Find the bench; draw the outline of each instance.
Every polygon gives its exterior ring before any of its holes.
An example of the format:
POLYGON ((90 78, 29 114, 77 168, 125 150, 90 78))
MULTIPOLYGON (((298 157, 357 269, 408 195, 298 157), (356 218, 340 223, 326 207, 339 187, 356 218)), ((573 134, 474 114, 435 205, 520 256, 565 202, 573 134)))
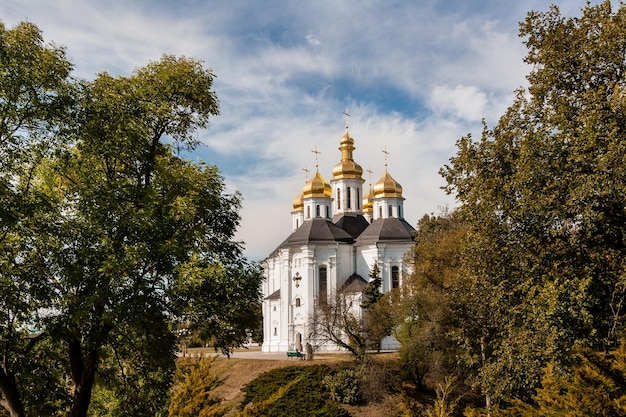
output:
POLYGON ((288 358, 292 358, 293 357, 301 359, 304 357, 304 354, 300 352, 296 351, 290 351, 286 352, 288 358))

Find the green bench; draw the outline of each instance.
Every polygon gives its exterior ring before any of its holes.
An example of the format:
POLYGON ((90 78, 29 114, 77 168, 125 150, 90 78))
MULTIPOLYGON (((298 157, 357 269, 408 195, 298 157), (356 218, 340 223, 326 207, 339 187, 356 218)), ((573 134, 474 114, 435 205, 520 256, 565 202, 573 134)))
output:
POLYGON ((296 351, 290 351, 286 352, 288 358, 292 358, 293 357, 301 359, 304 357, 304 354, 300 352, 296 351))

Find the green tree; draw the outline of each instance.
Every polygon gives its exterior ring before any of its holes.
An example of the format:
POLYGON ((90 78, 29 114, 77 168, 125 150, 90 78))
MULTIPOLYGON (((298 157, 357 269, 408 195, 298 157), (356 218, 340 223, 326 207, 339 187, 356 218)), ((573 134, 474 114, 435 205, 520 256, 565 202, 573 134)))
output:
POLYGON ((366 337, 367 348, 379 351, 381 348, 381 341, 387 336, 391 335, 394 325, 392 307, 390 303, 390 298, 382 293, 382 280, 377 262, 375 262, 372 267, 369 274, 369 281, 367 285, 363 290, 361 294, 362 321, 363 331, 366 337))
POLYGON ((62 48, 44 44, 41 32, 32 23, 22 23, 8 30, 0 21, 0 312, 0 349, 2 353, 0 367, 0 403, 11 416, 22 416, 27 408, 35 415, 51 415, 50 403, 66 404, 67 399, 63 385, 63 366, 57 359, 59 348, 42 337, 36 311, 50 307, 49 275, 42 271, 42 257, 32 248, 47 245, 59 214, 55 200, 49 197, 37 179, 42 164, 51 154, 71 102, 68 95, 71 66, 62 48), (54 381, 54 385, 48 387, 39 382, 43 380, 54 381), (45 361, 47 366, 37 366, 39 360, 45 361))
POLYGON ((458 142, 458 152, 441 171, 448 183, 448 192, 455 193, 462 205, 461 212, 469 227, 465 261, 462 267, 465 299, 459 298, 453 314, 458 314, 459 339, 466 348, 467 360, 475 365, 476 382, 484 394, 495 399, 511 396, 528 399, 541 379, 542 371, 548 360, 559 362, 575 342, 597 349, 610 349, 623 332, 623 303, 626 292, 624 195, 626 191, 626 172, 623 162, 626 155, 625 124, 624 56, 626 52, 626 9, 621 3, 614 12, 609 1, 596 5, 586 4, 580 18, 563 18, 555 5, 545 13, 531 12, 519 28, 529 51, 525 61, 532 66, 527 91, 519 91, 514 102, 491 131, 486 127, 477 143, 469 135, 458 142))
POLYGON ((563 367, 551 361, 545 368, 541 385, 529 403, 517 401, 511 406, 498 411, 495 415, 515 415, 520 417, 541 415, 554 416, 626 416, 626 353, 623 342, 616 351, 608 355, 586 348, 574 347, 571 357, 571 366, 563 367))
MULTIPOLYGON (((13 195, 25 183, 31 187, 19 196, 35 208, 31 212, 20 206, 18 222, 3 216, 4 245, 15 245, 4 254, 0 279, 14 290, 2 292, 9 309, 2 330, 12 330, 5 342, 4 375, 0 375, 2 403, 12 416, 54 414, 54 410, 65 411, 71 416, 87 416, 94 387, 113 393, 117 400, 115 413, 130 415, 158 415, 163 409, 174 367, 175 321, 181 318, 217 340, 217 347, 227 352, 245 340, 245 329, 256 326, 261 275, 257 267, 243 260, 240 244, 232 240, 239 221, 240 194, 226 194, 224 182, 215 166, 186 161, 175 154, 178 149, 192 150, 198 145, 195 130, 207 127, 210 116, 218 115, 218 101, 211 88, 214 75, 195 59, 165 56, 123 78, 102 73, 93 82, 75 81, 68 90, 75 100, 69 100, 60 108, 72 116, 61 119, 57 129, 49 127, 59 117, 43 112, 44 122, 21 125, 12 131, 31 141, 13 139, 3 143, 2 152, 9 152, 9 145, 28 150, 27 143, 41 144, 49 136, 45 153, 26 152, 17 165, 31 169, 9 173, 5 165, 2 172, 13 195), (39 391, 30 389, 32 377, 27 374, 29 367, 37 369, 49 393, 40 399, 33 396, 39 391)), ((9 62, 9 73, 27 71, 19 63, 9 62)), ((2 116, 10 120, 11 106, 5 105, 2 116)), ((34 85, 34 91, 48 91, 46 86, 34 85)), ((63 98, 62 94, 51 92, 49 96, 63 98)), ((8 96, 7 103, 15 103, 17 99, 8 96)))
POLYGON ((377 263, 375 261, 369 274, 369 281, 366 287, 363 289, 361 299, 361 307, 366 310, 366 311, 372 307, 382 298, 383 294, 381 290, 382 286, 382 280, 380 276, 380 270, 377 263))
POLYGON ((223 380, 219 374, 216 374, 212 366, 215 359, 201 358, 198 360, 191 358, 185 362, 181 359, 176 373, 175 384, 172 389, 171 399, 169 404, 168 415, 174 417, 198 417, 221 416, 225 415, 229 410, 227 406, 221 404, 223 400, 216 396, 212 391, 223 384, 223 380))
POLYGON ((451 337, 454 331, 451 314, 452 295, 459 284, 458 273, 462 258, 466 233, 466 228, 457 212, 445 212, 438 216, 424 215, 418 223, 415 238, 416 245, 409 256, 412 266, 412 272, 405 281, 401 293, 397 294, 394 301, 396 320, 399 327, 397 336, 401 344, 402 371, 404 380, 421 389, 425 387, 425 378, 429 378, 432 384, 445 384, 444 376, 455 371, 453 364, 458 361, 451 337))

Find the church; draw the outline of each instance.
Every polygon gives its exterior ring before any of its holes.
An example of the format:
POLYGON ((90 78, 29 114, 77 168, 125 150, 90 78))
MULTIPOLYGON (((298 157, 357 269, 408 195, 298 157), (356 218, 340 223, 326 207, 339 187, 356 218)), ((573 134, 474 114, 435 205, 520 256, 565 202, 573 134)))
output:
POLYGON ((302 351, 305 344, 309 343, 321 350, 338 350, 337 345, 315 343, 307 327, 317 308, 337 291, 347 291, 358 294, 367 284, 372 267, 377 263, 380 273, 383 293, 401 286, 403 278, 410 272, 403 256, 414 246, 413 235, 414 229, 404 218, 402 186, 388 173, 386 159, 383 176, 364 193, 363 169, 354 159, 354 139, 350 136, 346 119, 346 131, 339 143, 340 161, 334 166, 329 183, 317 169, 312 178, 307 180, 293 203, 292 220, 292 233, 261 263, 264 270, 263 297, 263 352, 302 351))

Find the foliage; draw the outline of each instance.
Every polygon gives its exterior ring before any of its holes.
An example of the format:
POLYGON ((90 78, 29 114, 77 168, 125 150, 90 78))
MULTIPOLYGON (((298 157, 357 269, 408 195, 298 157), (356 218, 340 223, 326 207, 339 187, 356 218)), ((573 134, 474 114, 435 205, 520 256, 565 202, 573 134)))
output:
POLYGON ((180 360, 181 364, 178 369, 175 380, 175 384, 172 389, 169 407, 169 415, 179 417, 204 417, 225 415, 228 410, 225 406, 221 405, 222 400, 214 396, 211 392, 223 383, 221 377, 212 370, 212 365, 215 359, 202 358, 195 360, 191 358, 188 364, 183 365, 180 360))
POLYGON ((402 373, 404 380, 421 389, 425 387, 425 378, 430 378, 433 385, 444 383, 443 376, 455 371, 456 353, 451 335, 454 331, 451 309, 452 294, 459 283, 458 272, 462 257, 466 228, 457 212, 445 212, 438 216, 425 216, 419 221, 415 236, 416 244, 410 256, 412 263, 412 272, 404 284, 402 293, 396 294, 393 303, 396 307, 397 324, 399 328, 397 336, 401 344, 402 373))
POLYGON ((444 383, 437 386, 436 393, 436 398, 434 404, 426 410, 426 417, 447 417, 452 416, 455 409, 459 401, 460 397, 452 398, 454 390, 455 377, 446 377, 444 383))
POLYGON ((330 368, 324 365, 313 365, 311 366, 294 366, 276 369, 262 374, 244 387, 245 397, 241 405, 246 407, 240 416, 253 416, 258 415, 280 417, 287 417, 305 415, 318 416, 346 417, 350 415, 338 406, 336 402, 325 399, 329 394, 322 381, 331 372, 330 368))
POLYGON ((326 376, 323 380, 323 382, 330 394, 330 398, 340 403, 353 405, 359 401, 358 390, 358 374, 354 370, 348 369, 341 369, 334 374, 326 376))
POLYGON ((214 75, 195 59, 166 56, 122 78, 103 73, 91 82, 69 79, 70 66, 61 49, 43 46, 41 34, 34 25, 24 23, 9 31, 0 25, 0 155, 0 206, 0 275, 2 316, 0 326, 4 362, 0 370, 0 401, 12 416, 66 414, 86 417, 94 388, 105 403, 113 395, 111 415, 156 415, 162 411, 174 368, 175 320, 184 318, 226 352, 245 340, 245 329, 257 326, 260 276, 259 268, 243 260, 240 244, 232 240, 239 222, 240 194, 226 195, 224 181, 216 167, 179 158, 175 151, 197 147, 196 130, 207 127, 210 117, 218 114, 218 101, 211 88, 214 75), (29 389, 34 385, 45 386, 46 390, 29 389))
POLYGON ((382 280, 380 276, 380 270, 376 261, 369 272, 369 281, 361 293, 362 323, 363 332, 365 336, 367 348, 379 351, 381 347, 381 342, 384 337, 391 335, 394 325, 392 310, 389 297, 382 293, 382 280))
POLYGON ((373 307, 380 300, 383 295, 381 291, 382 284, 382 280, 380 276, 380 270, 377 263, 375 261, 369 274, 369 282, 362 291, 361 308, 367 310, 373 307))
POLYGON ((58 213, 55 199, 48 197, 36 179, 41 165, 52 153, 51 147, 72 103, 66 92, 69 88, 69 75, 72 68, 62 48, 44 44, 40 30, 32 23, 22 23, 8 30, 0 21, 0 312, 0 342, 3 354, 0 369, 0 403, 13 416, 22 416, 26 408, 35 415, 51 415, 58 409, 63 409, 70 401, 64 376, 64 364, 57 358, 60 349, 46 339, 35 312, 50 306, 49 274, 41 271, 42 256, 32 250, 35 245, 44 246, 49 244, 49 235, 55 232, 54 222, 58 213), (51 386, 44 388, 40 380, 51 381, 51 386), (45 366, 37 364, 36 360, 42 360, 45 366), (28 390, 23 387, 35 387, 28 390))
POLYGON ((514 405, 501 411, 501 415, 533 416, 538 415, 563 416, 626 416, 626 351, 623 342, 615 353, 607 356, 587 348, 575 348, 572 360, 572 367, 564 368, 555 363, 551 362, 546 366, 541 386, 533 397, 532 405, 517 400, 514 405))
POLYGON ((626 214, 623 203, 626 192, 626 172, 623 162, 626 155, 624 73, 626 46, 626 8, 621 3, 616 10, 606 1, 597 5, 586 4, 580 18, 563 18, 555 5, 545 13, 531 12, 519 28, 528 49, 526 60, 532 67, 527 91, 519 91, 513 103, 492 130, 485 127, 479 142, 468 136, 459 140, 457 153, 441 171, 448 184, 447 191, 455 194, 461 204, 460 213, 469 228, 459 283, 452 300, 457 340, 465 350, 464 361, 474 376, 474 382, 489 401, 511 397, 528 400, 540 382, 547 362, 566 367, 567 353, 575 344, 606 351, 613 348, 623 331, 623 303, 626 296, 626 214))

